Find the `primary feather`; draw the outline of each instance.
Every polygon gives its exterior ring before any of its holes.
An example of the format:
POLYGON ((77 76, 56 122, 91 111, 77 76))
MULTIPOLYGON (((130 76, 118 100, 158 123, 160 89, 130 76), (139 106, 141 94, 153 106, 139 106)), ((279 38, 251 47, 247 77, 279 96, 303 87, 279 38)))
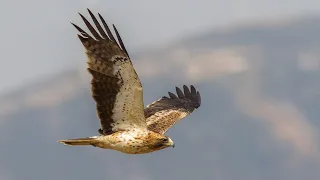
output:
POLYGON ((183 87, 183 93, 180 88, 176 87, 177 96, 168 91, 169 97, 164 96, 158 100, 152 103, 145 108, 144 112, 146 119, 147 125, 149 130, 162 134, 164 134, 166 131, 180 120, 192 113, 195 109, 200 107, 201 103, 201 97, 199 92, 195 89, 193 85, 191 85, 190 90, 185 84, 183 87))

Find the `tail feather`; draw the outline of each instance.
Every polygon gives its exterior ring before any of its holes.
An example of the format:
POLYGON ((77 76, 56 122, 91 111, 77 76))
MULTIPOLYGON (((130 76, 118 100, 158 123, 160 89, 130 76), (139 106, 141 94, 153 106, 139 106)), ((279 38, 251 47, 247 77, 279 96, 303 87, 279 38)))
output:
POLYGON ((85 138, 79 138, 75 139, 61 140, 57 141, 59 142, 66 145, 72 146, 87 145, 91 145, 95 146, 95 145, 98 141, 96 137, 89 137, 85 138))

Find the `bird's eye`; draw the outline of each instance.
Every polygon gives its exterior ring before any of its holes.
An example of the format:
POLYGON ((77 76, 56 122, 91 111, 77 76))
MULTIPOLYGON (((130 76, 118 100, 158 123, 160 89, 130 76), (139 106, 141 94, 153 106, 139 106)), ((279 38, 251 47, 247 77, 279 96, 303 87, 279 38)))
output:
POLYGON ((169 140, 167 138, 163 138, 162 140, 163 142, 167 142, 169 140))

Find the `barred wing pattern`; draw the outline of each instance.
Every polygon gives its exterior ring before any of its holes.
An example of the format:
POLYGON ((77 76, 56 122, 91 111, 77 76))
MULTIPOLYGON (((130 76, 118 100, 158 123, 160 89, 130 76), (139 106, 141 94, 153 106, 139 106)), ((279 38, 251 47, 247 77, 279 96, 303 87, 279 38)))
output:
POLYGON ((119 45, 110 30, 107 24, 99 13, 99 17, 104 27, 104 30, 96 18, 88 8, 88 11, 98 31, 98 33, 95 29, 84 16, 80 14, 81 17, 93 36, 91 36, 78 26, 72 23, 79 32, 78 36, 85 48, 88 59, 88 71, 92 76, 91 84, 92 96, 96 103, 97 110, 97 114, 100 120, 101 125, 100 134, 107 135, 117 131, 135 128, 142 128, 147 129, 144 115, 143 94, 142 86, 138 76, 133 66, 122 40, 115 26, 113 25, 119 45))
POLYGON ((191 85, 190 90, 185 84, 183 87, 184 93, 180 88, 176 87, 177 96, 169 91, 169 97, 165 96, 147 106, 144 111, 148 128, 150 130, 162 134, 166 133, 167 130, 180 120, 192 113, 196 108, 200 107, 201 103, 201 97, 199 92, 191 85))

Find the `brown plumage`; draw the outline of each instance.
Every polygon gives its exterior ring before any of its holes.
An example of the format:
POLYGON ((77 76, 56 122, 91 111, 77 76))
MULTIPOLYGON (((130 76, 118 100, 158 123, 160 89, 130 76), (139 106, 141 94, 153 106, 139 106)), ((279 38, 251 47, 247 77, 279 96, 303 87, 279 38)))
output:
POLYGON ((201 101, 200 93, 191 85, 190 90, 185 84, 183 87, 184 91, 183 93, 180 88, 176 87, 177 96, 169 91, 169 97, 163 96, 163 97, 147 106, 144 111, 148 128, 150 130, 158 133, 163 134, 171 127, 180 120, 192 113, 196 108, 200 107, 201 101))
POLYGON ((192 85, 190 91, 188 87, 184 85, 184 93, 177 87, 177 96, 169 92, 170 98, 163 97, 149 105, 144 110, 143 95, 143 91, 141 83, 118 31, 114 25, 113 26, 116 35, 116 39, 112 34, 107 24, 99 13, 99 17, 103 27, 89 9, 88 10, 93 21, 95 29, 83 15, 80 15, 92 35, 91 36, 78 26, 72 23, 76 29, 81 33, 78 36, 84 47, 88 58, 88 72, 92 75, 91 86, 92 96, 96 103, 97 114, 100 121, 101 127, 99 130, 100 135, 91 137, 66 140, 60 140, 59 142, 69 145, 90 145, 102 148, 111 149, 130 154, 138 154, 147 153, 162 149, 174 145, 173 141, 168 137, 163 134, 178 121, 191 113, 194 109, 199 107, 201 103, 199 91, 198 93, 192 85))

